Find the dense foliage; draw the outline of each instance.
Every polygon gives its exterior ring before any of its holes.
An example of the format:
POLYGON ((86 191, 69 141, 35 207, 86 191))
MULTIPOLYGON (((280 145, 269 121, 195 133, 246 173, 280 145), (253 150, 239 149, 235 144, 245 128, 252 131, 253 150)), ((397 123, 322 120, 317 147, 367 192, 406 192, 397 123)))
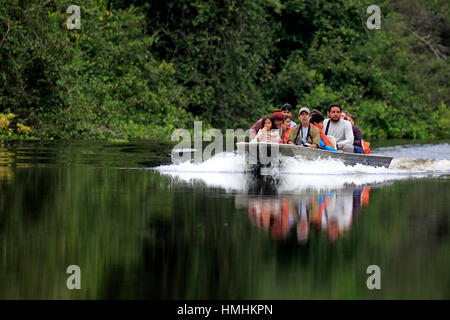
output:
POLYGON ((66 9, 74 1, 60 0, 37 1, 27 0, 7 0, 0 8, 0 113, 14 113, 20 123, 31 127, 34 135, 45 138, 90 138, 111 139, 159 136, 167 138, 176 127, 192 128, 194 118, 219 128, 247 128, 257 119, 283 103, 325 110, 329 103, 339 103, 356 116, 366 138, 449 138, 450 121, 448 77, 450 73, 448 58, 450 26, 449 2, 444 0, 413 0, 381 1, 381 30, 368 30, 366 9, 373 1, 267 0, 157 0, 148 2, 139 0, 87 0, 81 6, 81 29, 68 30, 66 9))

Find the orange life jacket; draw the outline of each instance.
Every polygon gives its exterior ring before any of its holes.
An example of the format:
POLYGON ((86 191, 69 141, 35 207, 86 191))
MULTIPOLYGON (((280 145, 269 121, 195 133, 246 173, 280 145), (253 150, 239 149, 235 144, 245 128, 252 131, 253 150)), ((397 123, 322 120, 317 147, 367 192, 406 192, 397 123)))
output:
POLYGON ((284 144, 287 144, 287 139, 288 141, 290 130, 291 132, 291 127, 287 128, 284 139, 284 144))
POLYGON ((371 188, 369 187, 365 188, 364 189, 362 192, 362 197, 361 195, 362 201, 362 206, 368 206, 369 204, 369 196, 371 188))
POLYGON ((283 142, 281 143, 287 144, 287 141, 289 137, 289 132, 290 134, 291 127, 287 128, 283 123, 280 127, 279 132, 280 138, 281 138, 283 142))
POLYGON ((362 141, 363 149, 364 154, 370 154, 371 152, 370 147, 369 149, 370 145, 370 142, 364 141, 364 140, 362 141))
POLYGON ((328 147, 334 148, 329 141, 323 132, 320 128, 312 124, 310 124, 314 127, 320 132, 320 136, 325 145, 330 146, 328 147))

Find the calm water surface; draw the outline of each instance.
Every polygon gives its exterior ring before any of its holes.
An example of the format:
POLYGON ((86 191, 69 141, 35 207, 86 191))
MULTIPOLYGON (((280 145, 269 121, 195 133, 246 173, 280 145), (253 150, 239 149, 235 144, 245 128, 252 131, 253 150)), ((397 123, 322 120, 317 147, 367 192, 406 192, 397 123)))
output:
POLYGON ((111 144, 81 143, 19 143, 0 146, 0 299, 302 299, 403 299, 407 298, 450 299, 450 240, 449 236, 450 146, 448 142, 433 144, 392 143, 375 145, 373 152, 395 156, 390 168, 348 167, 337 161, 304 162, 298 159, 286 159, 283 167, 276 176, 257 179, 242 172, 241 158, 232 153, 220 154, 200 164, 171 164, 170 155, 171 146, 147 142, 111 144), (366 285, 368 265, 379 265, 381 272, 381 290, 369 290, 366 285), (81 270, 81 290, 67 290, 68 265, 78 265, 81 270))

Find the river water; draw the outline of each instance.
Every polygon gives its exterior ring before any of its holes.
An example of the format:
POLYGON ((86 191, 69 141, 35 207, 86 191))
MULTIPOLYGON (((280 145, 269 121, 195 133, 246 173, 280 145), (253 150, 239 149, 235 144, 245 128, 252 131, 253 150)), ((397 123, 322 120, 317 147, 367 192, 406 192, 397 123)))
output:
POLYGON ((242 159, 234 153, 221 153, 199 164, 190 163, 172 164, 169 156, 172 146, 151 142, 138 142, 115 144, 77 142, 67 143, 18 143, 0 146, 0 299, 407 299, 450 299, 450 240, 449 236, 450 204, 450 145, 447 141, 431 144, 408 141, 374 143, 373 153, 395 157, 389 168, 351 167, 335 160, 303 161, 296 159, 283 159, 283 166, 277 174, 258 179, 242 171, 242 159), (73 264, 79 267, 81 289, 69 290, 67 268, 73 264), (368 266, 379 266, 378 278, 381 289, 369 289, 366 282, 375 283, 368 266))

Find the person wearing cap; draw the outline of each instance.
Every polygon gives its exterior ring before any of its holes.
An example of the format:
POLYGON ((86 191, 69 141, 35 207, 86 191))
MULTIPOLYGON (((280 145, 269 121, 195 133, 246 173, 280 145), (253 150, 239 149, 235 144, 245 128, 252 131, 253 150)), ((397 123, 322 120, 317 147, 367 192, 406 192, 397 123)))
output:
MULTIPOLYGON (((284 116, 281 110, 277 109, 275 109, 271 117, 273 121, 273 129, 279 129, 283 120, 284 116)), ((262 118, 261 118, 251 127, 250 132, 250 140, 254 139, 259 131, 259 130, 263 128, 262 118)))
POLYGON ((318 130, 314 127, 310 125, 310 111, 306 106, 300 109, 298 117, 301 123, 291 129, 288 140, 288 144, 294 144, 307 147, 314 148, 318 148, 320 144, 320 134, 318 130))
POLYGON ((331 135, 336 139, 336 145, 337 149, 345 152, 352 153, 354 152, 353 144, 354 142, 354 136, 352 128, 350 122, 346 120, 341 118, 342 107, 338 104, 333 104, 329 106, 327 114, 329 118, 324 120, 324 132, 326 136, 331 135))

